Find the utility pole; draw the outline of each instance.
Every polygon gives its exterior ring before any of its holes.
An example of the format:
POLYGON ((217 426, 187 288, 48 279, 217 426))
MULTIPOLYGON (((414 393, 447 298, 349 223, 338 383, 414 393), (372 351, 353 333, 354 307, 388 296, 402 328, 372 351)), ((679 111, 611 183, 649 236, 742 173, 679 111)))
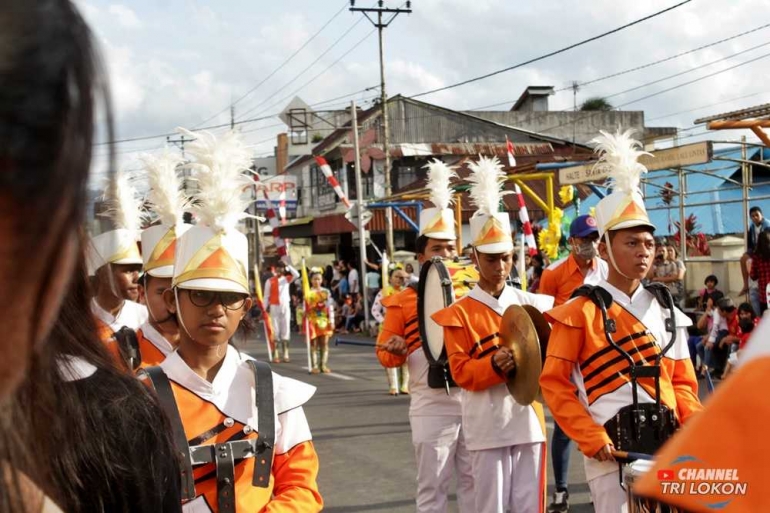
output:
POLYGON ((235 125, 235 107, 233 103, 230 108, 230 112, 231 116, 230 126, 231 130, 234 129, 235 125))
MULTIPOLYGON (((573 92, 573 109, 576 113, 578 109, 577 106, 577 93, 579 89, 579 85, 577 81, 573 81, 571 85, 573 92)), ((573 136, 572 140, 573 146, 573 154, 575 150, 576 130, 577 119, 577 115, 575 114, 575 118, 573 121, 573 136)))
MULTIPOLYGON (((186 161, 185 150, 185 142, 189 142, 191 140, 184 137, 186 136, 182 134, 178 139, 173 139, 169 136, 166 137, 167 144, 174 144, 179 146, 182 154, 182 158, 186 161)), ((187 166, 183 166, 182 169, 183 189, 185 192, 185 194, 189 196, 188 185, 188 179, 190 175, 190 172, 187 166)))
MULTIPOLYGON (((383 30, 401 13, 411 13, 411 1, 406 1, 405 8, 392 8, 384 7, 384 0, 378 0, 378 6, 369 8, 361 7, 355 7, 355 0, 350 0, 350 12, 362 12, 370 22, 378 29, 379 43, 379 55, 381 82, 380 86, 381 92, 381 101, 383 137, 383 148, 385 156, 384 169, 385 195, 388 199, 392 195, 391 176, 391 161, 389 151, 389 127, 386 90, 385 83, 384 51, 383 30), (393 14, 388 20, 383 23, 383 14, 393 14), (370 12, 377 15, 376 20, 369 16, 370 12)), ((387 252, 392 256, 395 250, 393 236, 393 217, 392 208, 388 207, 386 211, 386 242, 387 252)))
MULTIPOLYGON (((365 279, 366 273, 366 251, 365 230, 363 218, 364 209, 362 179, 361 176, 359 143, 357 117, 357 109, 355 101, 353 99, 351 106, 354 152, 355 179, 356 193, 356 206, 358 217, 359 253, 359 284, 365 279)), ((362 289, 365 320, 365 326, 369 327, 369 313, 367 288, 364 283, 362 289)))

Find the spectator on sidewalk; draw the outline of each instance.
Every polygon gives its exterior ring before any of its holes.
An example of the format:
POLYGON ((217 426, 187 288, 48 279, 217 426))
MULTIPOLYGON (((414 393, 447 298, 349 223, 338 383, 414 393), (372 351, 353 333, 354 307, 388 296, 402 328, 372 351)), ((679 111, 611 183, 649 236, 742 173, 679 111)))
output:
MULTIPOLYGON (((743 281, 743 288, 739 295, 745 295, 749 289, 749 261, 753 256, 757 248, 759 235, 760 233, 770 231, 770 220, 764 218, 762 210, 759 206, 752 206, 749 212, 751 220, 747 235, 747 251, 741 258, 741 269, 743 281)), ((761 289, 761 295, 764 295, 764 289, 761 289)))
POLYGON ((700 291, 698 298, 697 309, 702 311, 705 310, 705 306, 709 298, 713 298, 714 295, 718 294, 721 298, 724 294, 716 288, 718 284, 718 278, 714 275, 708 275, 704 281, 705 288, 700 291))
POLYGON ((764 231, 758 235, 756 246, 751 261, 750 277, 758 282, 758 286, 760 310, 759 312, 760 316, 764 313, 767 308, 767 290, 770 283, 770 232, 764 231))
POLYGON ((359 273, 354 262, 350 261, 351 262, 347 262, 347 267, 348 273, 347 278, 349 290, 354 302, 358 299, 358 297, 361 293, 361 284, 360 280, 359 273))

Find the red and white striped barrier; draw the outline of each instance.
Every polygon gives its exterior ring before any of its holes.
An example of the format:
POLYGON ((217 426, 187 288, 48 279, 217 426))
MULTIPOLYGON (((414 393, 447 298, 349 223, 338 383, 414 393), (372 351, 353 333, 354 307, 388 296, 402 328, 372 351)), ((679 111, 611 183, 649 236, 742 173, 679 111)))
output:
MULTIPOLYGON (((533 232, 531 223, 528 214, 523 194, 520 188, 517 184, 514 184, 514 188, 517 198, 519 206, 519 218, 522 224, 526 243, 528 246, 528 251, 530 255, 535 255, 537 252, 537 244, 533 232)), ((506 136, 507 151, 509 167, 515 167, 516 163, 513 146, 506 136)))
POLYGON ((266 192, 264 195, 267 205, 267 210, 266 214, 270 225, 272 229, 272 233, 276 247, 279 256, 283 259, 288 256, 288 249, 286 241, 279 236, 279 228, 280 224, 271 201, 266 192))
POLYGON ((334 190, 347 209, 351 209, 351 204, 345 194, 336 178, 333 174, 331 168, 324 157, 317 157, 315 159, 322 172, 326 178, 328 183, 334 190))

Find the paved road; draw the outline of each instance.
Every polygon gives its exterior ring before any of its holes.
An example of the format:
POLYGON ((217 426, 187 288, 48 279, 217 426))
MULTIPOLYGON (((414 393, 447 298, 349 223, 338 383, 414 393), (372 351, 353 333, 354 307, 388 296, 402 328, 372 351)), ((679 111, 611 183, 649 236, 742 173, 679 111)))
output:
MULTIPOLYGON (((319 389, 305 408, 321 462, 319 484, 326 506, 324 511, 331 513, 380 512, 399 513, 414 512, 415 482, 415 468, 408 416, 409 396, 388 396, 385 372, 379 365, 371 347, 339 345, 332 348, 330 366, 334 372, 328 375, 308 375, 303 340, 297 337, 292 342, 291 363, 273 365, 275 372, 313 384, 319 389)), ((582 457, 573 446, 569 477, 573 513, 593 512, 583 470, 582 457)), ((266 354, 263 341, 253 341, 244 348, 258 358, 264 358, 266 354)), ((450 511, 458 511, 453 496, 450 511)), ((553 419, 547 417, 549 437, 553 419)), ((549 475, 552 483, 552 473, 549 462, 549 475)))

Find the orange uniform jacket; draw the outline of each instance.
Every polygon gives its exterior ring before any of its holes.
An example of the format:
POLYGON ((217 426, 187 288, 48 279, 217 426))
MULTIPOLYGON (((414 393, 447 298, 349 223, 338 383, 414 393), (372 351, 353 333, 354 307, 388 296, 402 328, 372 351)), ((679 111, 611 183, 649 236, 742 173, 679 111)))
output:
MULTIPOLYGON (((555 419, 569 437, 575 441, 584 455, 591 457, 611 441, 602 425, 622 407, 631 403, 631 389, 627 360, 606 341, 601 311, 589 298, 579 297, 546 313, 546 317, 554 326, 549 341, 546 360, 540 380, 543 396, 555 419)), ((679 329, 677 346, 668 352, 661 362, 661 401, 674 411, 681 423, 693 413, 702 409, 697 394, 697 382, 686 348, 685 329, 679 329)), ((669 340, 657 341, 655 334, 662 332, 644 323, 614 301, 608 311, 608 317, 615 320, 618 327, 612 338, 634 358, 635 362, 652 362, 669 340)), ((651 378, 638 379, 640 401, 654 402, 654 383, 651 378)), ((658 307, 657 302, 649 308, 658 307)), ((650 294, 644 290, 639 294, 650 294)))
POLYGON ((148 322, 141 326, 136 332, 141 359, 140 368, 143 368, 160 365, 165 359, 175 348, 167 339, 148 322))
POLYGON ((97 336, 104 345, 113 361, 118 368, 129 373, 129 370, 121 352, 118 344, 114 337, 114 332, 107 324, 100 319, 95 317, 96 330, 97 336))
POLYGON ((770 385, 770 322, 766 317, 754 332, 745 350, 741 351, 738 370, 720 385, 706 404, 705 410, 674 436, 656 456, 656 464, 635 487, 635 492, 693 512, 768 512, 767 490, 770 486, 770 475, 767 471, 767 463, 770 459, 770 444, 765 443, 767 422, 770 417, 770 401, 767 396, 770 385), (720 482, 711 480, 689 481, 679 479, 682 469, 734 469, 734 480, 721 482, 733 486, 745 484, 745 493, 729 493, 731 488, 713 489, 719 494, 701 495, 689 493, 691 486, 720 482), (671 483, 684 484, 685 493, 664 493, 664 480, 658 478, 660 472, 669 473, 671 483))
POLYGON ((411 287, 406 287, 405 289, 382 300, 382 304, 387 310, 382 328, 377 341, 376 353, 379 361, 385 368, 393 368, 402 366, 407 360, 408 355, 421 347, 417 307, 417 292, 411 287), (394 334, 405 339, 409 351, 404 355, 396 355, 382 349, 382 345, 394 334))
POLYGON ((553 263, 543 271, 539 284, 538 293, 554 297, 554 306, 558 306, 567 302, 575 290, 584 284, 593 285, 607 276, 607 263, 595 257, 592 265, 585 277, 581 272, 574 255, 570 255, 564 259, 553 263))
MULTIPOLYGON (((268 488, 252 486, 254 459, 248 458, 238 461, 235 466, 235 479, 236 511, 240 513, 263 512, 267 513, 302 512, 308 513, 321 511, 323 503, 317 487, 318 458, 309 435, 306 420, 296 400, 290 406, 291 412, 281 411, 284 407, 279 396, 287 388, 283 383, 294 381, 273 374, 277 416, 275 452, 268 488), (289 432, 299 432, 303 441, 285 448, 285 440, 289 432), (287 424, 286 413, 293 414, 292 421, 302 423, 299 427, 287 424)), ((235 410, 228 416, 215 402, 216 396, 210 402, 184 385, 189 385, 194 388, 205 387, 186 365, 176 352, 171 354, 161 366, 169 377, 189 445, 205 445, 243 439, 256 439, 257 433, 240 420, 233 418, 240 411, 250 411, 253 399, 243 382, 251 378, 241 365, 242 358, 234 348, 228 346, 228 354, 219 372, 226 374, 220 383, 231 379, 232 386, 227 392, 238 398, 226 400, 227 405, 235 410), (241 402, 240 406, 230 406, 233 401, 241 402)), ((193 511, 207 511, 204 504, 213 512, 218 512, 215 466, 211 464, 194 467, 196 498, 184 507, 193 511)), ((222 395, 223 391, 214 391, 214 395, 222 395)))

